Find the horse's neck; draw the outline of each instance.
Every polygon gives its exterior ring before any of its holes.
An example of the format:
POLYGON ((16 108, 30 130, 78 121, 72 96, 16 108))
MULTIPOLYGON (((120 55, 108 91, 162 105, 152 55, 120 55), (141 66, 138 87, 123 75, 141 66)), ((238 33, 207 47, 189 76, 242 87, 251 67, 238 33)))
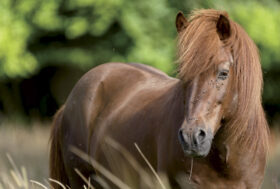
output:
MULTIPOLYGON (((266 138, 260 137, 261 133, 267 132, 265 127, 254 127, 254 129, 248 129, 247 133, 247 137, 256 138, 254 139, 259 141, 250 143, 246 142, 246 140, 242 140, 242 136, 235 141, 233 141, 227 138, 226 126, 217 133, 213 142, 212 153, 208 155, 210 159, 209 163, 219 171, 230 177, 237 179, 242 176, 244 180, 244 175, 251 175, 262 178, 263 174, 266 160, 266 150, 267 150, 263 144, 266 138)), ((266 118, 262 118, 256 122, 254 119, 246 124, 262 124, 262 119, 266 118)), ((243 125, 245 127, 251 127, 254 125, 243 125)), ((235 125, 240 127, 241 125, 235 125)))

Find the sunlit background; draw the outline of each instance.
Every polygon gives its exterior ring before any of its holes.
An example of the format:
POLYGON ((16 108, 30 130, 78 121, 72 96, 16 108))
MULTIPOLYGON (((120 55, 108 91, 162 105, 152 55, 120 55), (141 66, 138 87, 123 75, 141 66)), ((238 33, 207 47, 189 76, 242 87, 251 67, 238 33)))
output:
POLYGON ((47 158, 48 148, 47 144, 50 121, 55 112, 65 101, 70 91, 81 75, 96 65, 108 62, 138 62, 151 65, 167 73, 172 76, 176 76, 175 68, 176 54, 176 38, 175 19, 176 13, 181 9, 187 16, 193 9, 212 8, 226 10, 232 19, 241 24, 258 46, 260 51, 264 78, 263 103, 272 131, 270 157, 265 182, 263 188, 272 188, 279 187, 280 179, 280 152, 280 141, 278 131, 280 127, 280 0, 234 0, 122 0, 0 0, 0 158, 0 189, 4 178, 8 177, 11 165, 5 153, 9 153, 17 165, 23 166, 30 178, 43 182, 48 174, 48 165, 47 158))

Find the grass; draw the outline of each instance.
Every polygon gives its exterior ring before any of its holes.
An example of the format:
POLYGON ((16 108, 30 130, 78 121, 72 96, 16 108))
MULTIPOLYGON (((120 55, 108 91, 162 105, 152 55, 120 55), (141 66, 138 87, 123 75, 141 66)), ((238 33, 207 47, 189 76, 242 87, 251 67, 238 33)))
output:
POLYGON ((44 127, 35 125, 29 128, 22 127, 13 125, 5 124, 5 126, 2 124, 0 127, 0 189, 1 189, 1 185, 5 188, 30 188, 32 183, 28 180, 36 180, 34 181, 45 183, 45 179, 48 178, 48 139, 49 131, 48 127, 44 127))
MULTIPOLYGON (((34 124, 28 128, 15 125, 3 124, 0 127, 0 189, 4 189, 8 188, 15 189, 26 189, 49 188, 48 181, 48 145, 49 129, 48 125, 34 124)), ((280 142, 279 132, 272 132, 271 150, 269 158, 264 182, 262 188, 265 189, 280 189, 280 142)), ((109 141, 110 145, 117 150, 119 150, 128 159, 128 163, 138 171, 142 181, 146 183, 146 188, 156 188, 160 189, 164 188, 169 189, 171 188, 166 180, 164 176, 155 174, 152 169, 147 172, 147 170, 142 170, 137 163, 130 157, 129 153, 113 142, 109 141)), ((80 153, 80 158, 85 155, 76 150, 76 153, 80 153)), ((144 160, 146 155, 141 154, 141 150, 138 149, 144 160)), ((96 163, 95 165, 92 160, 90 163, 96 168, 96 163)), ((93 188, 89 182, 87 188, 93 188)), ((126 183, 117 183, 122 185, 123 184, 127 187, 126 183)), ((150 162, 146 161, 147 165, 150 162)), ((78 169, 76 174, 79 174, 78 169)), ((121 182, 118 179, 117 182, 121 182)))
POLYGON ((269 189, 271 188, 276 189, 280 189, 280 162, 279 164, 280 158, 280 131, 275 129, 274 128, 271 132, 271 136, 270 149, 269 157, 267 167, 264 181, 262 189, 269 189))

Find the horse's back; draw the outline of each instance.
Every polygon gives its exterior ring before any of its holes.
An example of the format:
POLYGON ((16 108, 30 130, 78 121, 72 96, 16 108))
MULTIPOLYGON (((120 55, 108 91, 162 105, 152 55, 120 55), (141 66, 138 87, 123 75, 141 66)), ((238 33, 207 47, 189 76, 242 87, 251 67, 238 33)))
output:
POLYGON ((101 85, 103 89, 103 92, 111 93, 115 98, 117 94, 122 93, 126 90, 137 87, 144 87, 151 88, 152 83, 156 83, 159 89, 161 85, 163 86, 171 81, 177 81, 177 79, 172 78, 167 75, 159 70, 149 66, 141 64, 133 63, 129 64, 119 63, 107 63, 98 66, 92 69, 83 76, 78 82, 75 86, 70 95, 66 103, 73 98, 77 98, 79 96, 84 99, 84 95, 91 95, 95 93, 97 88, 101 85), (141 82, 141 86, 137 85, 141 82))

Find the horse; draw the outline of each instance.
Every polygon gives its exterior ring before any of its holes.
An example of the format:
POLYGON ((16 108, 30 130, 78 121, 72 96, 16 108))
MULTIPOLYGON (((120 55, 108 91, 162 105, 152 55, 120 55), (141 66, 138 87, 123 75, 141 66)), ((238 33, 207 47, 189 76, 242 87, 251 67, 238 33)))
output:
MULTIPOLYGON (((260 188, 264 177, 268 147, 269 131, 261 101, 262 87, 263 83, 261 66, 257 47, 252 40, 240 25, 230 19, 226 11, 204 9, 193 11, 187 19, 182 12, 178 13, 176 19, 177 38, 178 75, 175 79, 152 67, 143 64, 133 63, 108 63, 97 66, 85 74, 76 84, 64 104, 54 117, 50 140, 50 177, 73 188, 81 188, 84 182, 75 171, 76 167, 87 179, 99 172, 71 151, 69 147, 74 146, 82 151, 105 167, 112 171, 106 149, 102 147, 106 143, 105 138, 110 137, 136 158, 143 166, 147 166, 135 148, 136 143, 151 165, 159 173, 164 173, 174 187, 178 187, 176 179, 177 174, 183 173, 190 176, 191 182, 195 188, 260 188)), ((57 184, 52 184, 53 188, 58 188, 57 184)), ((118 166, 120 162, 110 163, 118 166)))

